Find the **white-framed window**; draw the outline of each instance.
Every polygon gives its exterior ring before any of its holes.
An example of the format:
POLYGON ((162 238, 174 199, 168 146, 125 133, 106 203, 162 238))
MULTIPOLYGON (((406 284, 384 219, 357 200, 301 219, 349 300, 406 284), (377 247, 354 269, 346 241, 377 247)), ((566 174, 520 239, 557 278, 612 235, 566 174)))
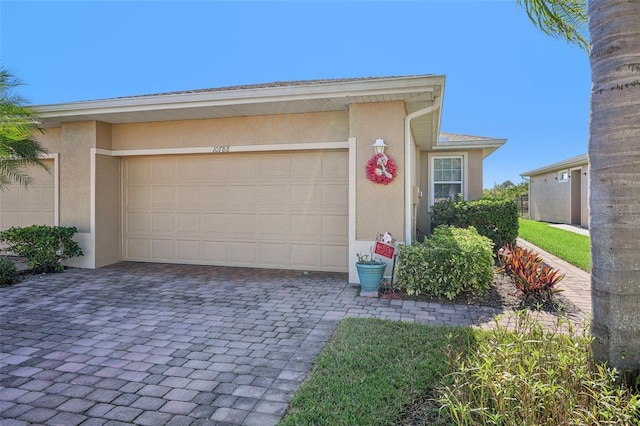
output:
POLYGON ((568 182, 569 180, 569 171, 567 170, 563 170, 558 172, 558 181, 559 183, 564 182, 568 182))
POLYGON ((432 157, 431 166, 431 205, 443 200, 454 199, 460 194, 464 197, 466 193, 464 186, 464 156, 460 155, 453 155, 451 156, 436 156, 432 157))

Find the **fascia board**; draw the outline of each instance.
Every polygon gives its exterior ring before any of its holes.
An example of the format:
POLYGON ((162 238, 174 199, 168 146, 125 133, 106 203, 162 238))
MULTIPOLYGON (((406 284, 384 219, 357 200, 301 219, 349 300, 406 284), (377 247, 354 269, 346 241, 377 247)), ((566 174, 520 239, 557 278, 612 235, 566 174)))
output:
POLYGON ((495 139, 491 140, 468 141, 460 142, 440 142, 433 146, 433 150, 450 150, 473 149, 496 149, 500 147, 506 143, 508 139, 495 139))
POLYGON ((45 105, 35 107, 42 118, 64 117, 68 115, 149 111, 156 110, 190 108, 235 105, 258 103, 281 102, 300 100, 371 96, 417 92, 433 92, 435 86, 441 86, 444 81, 442 76, 424 76, 420 77, 396 78, 350 82, 322 83, 313 85, 272 87, 228 90, 205 92, 140 96, 90 101, 45 105))
POLYGON ((520 174, 521 177, 529 177, 570 168, 575 167, 586 164, 588 164, 588 154, 584 154, 579 156, 574 157, 546 166, 526 172, 520 174))

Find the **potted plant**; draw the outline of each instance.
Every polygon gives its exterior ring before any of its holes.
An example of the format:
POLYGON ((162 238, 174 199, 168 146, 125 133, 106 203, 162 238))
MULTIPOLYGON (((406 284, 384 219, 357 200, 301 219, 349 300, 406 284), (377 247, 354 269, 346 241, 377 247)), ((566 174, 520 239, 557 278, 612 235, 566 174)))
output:
POLYGON ((358 274, 362 292, 373 292, 378 290, 381 284, 387 264, 384 261, 374 258, 373 254, 369 255, 366 255, 358 253, 357 256, 358 260, 356 263, 356 267, 358 274))

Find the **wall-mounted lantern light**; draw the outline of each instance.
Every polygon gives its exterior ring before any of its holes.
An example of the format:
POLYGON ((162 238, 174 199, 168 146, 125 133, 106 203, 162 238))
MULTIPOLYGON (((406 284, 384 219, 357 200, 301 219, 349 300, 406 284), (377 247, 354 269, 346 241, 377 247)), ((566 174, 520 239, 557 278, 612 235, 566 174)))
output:
POLYGON ((374 152, 377 154, 384 154, 384 151, 387 146, 382 138, 378 138, 372 146, 374 148, 374 152))

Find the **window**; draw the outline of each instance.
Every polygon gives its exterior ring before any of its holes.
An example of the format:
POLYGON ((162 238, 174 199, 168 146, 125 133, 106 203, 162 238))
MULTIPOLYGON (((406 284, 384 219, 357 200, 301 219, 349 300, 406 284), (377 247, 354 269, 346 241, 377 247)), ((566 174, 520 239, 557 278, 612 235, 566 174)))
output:
POLYGON ((437 157, 433 158, 433 175, 432 184, 433 204, 448 199, 454 200, 460 194, 464 194, 463 187, 463 156, 456 156, 454 157, 437 157))
POLYGON ((558 173, 558 182, 568 182, 569 178, 569 171, 567 170, 563 170, 559 172, 558 173))

